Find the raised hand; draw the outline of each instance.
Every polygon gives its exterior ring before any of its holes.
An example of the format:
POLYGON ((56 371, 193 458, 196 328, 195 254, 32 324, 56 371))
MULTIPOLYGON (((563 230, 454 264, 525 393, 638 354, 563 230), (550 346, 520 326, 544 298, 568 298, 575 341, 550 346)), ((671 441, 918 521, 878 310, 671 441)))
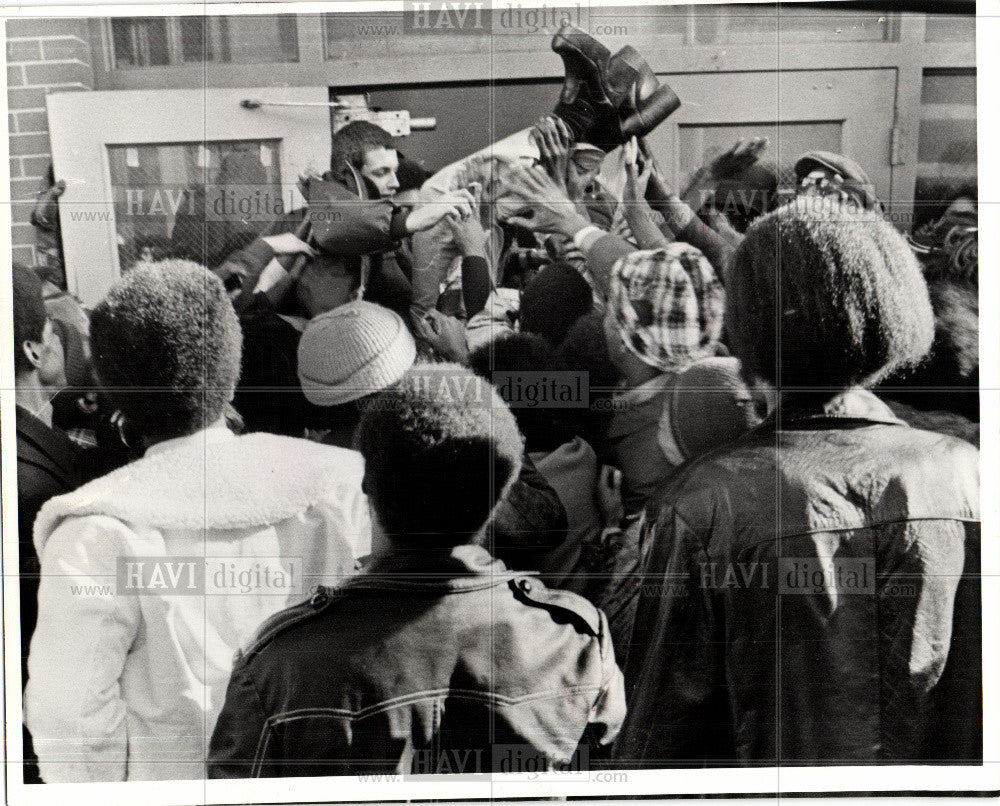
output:
POLYGON ((414 321, 414 329, 417 336, 431 346, 436 353, 445 359, 464 364, 468 359, 468 350, 466 338, 466 331, 464 323, 454 317, 448 316, 435 309, 430 309, 422 318, 414 321))
POLYGON ((441 195, 433 200, 425 202, 408 214, 406 221, 406 229, 411 233, 427 230, 434 226, 447 216, 462 220, 468 219, 472 215, 475 204, 475 200, 472 195, 467 189, 462 188, 441 195))
POLYGON ((540 118, 530 132, 529 137, 539 150, 540 156, 540 162, 546 169, 555 182, 565 188, 568 164, 572 146, 572 135, 562 119, 550 116, 540 118))
POLYGON ((561 234, 570 238, 590 223, 579 212, 564 190, 540 167, 514 166, 504 176, 503 191, 497 214, 509 223, 537 232, 561 234))
POLYGON ((755 163, 768 144, 768 138, 764 137, 740 139, 729 149, 712 160, 707 166, 710 177, 717 180, 727 178, 738 174, 755 163))
POLYGON ((627 202, 636 202, 645 198, 648 184, 653 174, 653 166, 650 160, 644 160, 641 170, 638 165, 640 150, 636 137, 632 137, 624 146, 623 153, 626 172, 626 182, 623 194, 623 200, 627 202))
POLYGON ((464 257, 474 255, 486 257, 486 249, 485 245, 487 235, 481 224, 479 206, 480 208, 482 190, 479 183, 474 182, 467 188, 473 197, 472 214, 464 220, 450 215, 444 217, 452 233, 456 245, 464 257))

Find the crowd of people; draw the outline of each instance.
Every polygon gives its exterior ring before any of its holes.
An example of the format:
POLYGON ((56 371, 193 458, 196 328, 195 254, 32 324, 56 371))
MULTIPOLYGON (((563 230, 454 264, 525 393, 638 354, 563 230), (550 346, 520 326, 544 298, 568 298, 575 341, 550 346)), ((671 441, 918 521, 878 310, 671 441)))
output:
MULTIPOLYGON (((93 311, 83 312, 42 270, 13 268, 26 782, 69 782, 454 771, 452 753, 474 753, 478 772, 507 771, 511 746, 555 769, 583 756, 589 766, 652 767, 973 761, 982 755, 981 626, 979 587, 978 310, 974 191, 957 200, 936 225, 905 237, 888 220, 863 168, 845 156, 815 150, 797 159, 791 183, 763 159, 765 139, 744 140, 695 171, 688 188, 674 190, 643 138, 679 103, 630 47, 613 55, 584 33, 568 28, 554 42, 568 73, 556 109, 530 129, 431 174, 401 156, 386 131, 360 120, 333 133, 330 173, 300 180, 307 206, 223 251, 216 245, 130 265, 93 311), (625 173, 620 198, 603 185, 614 151, 625 173)), ((56 183, 35 216, 49 238, 58 216, 56 183)))

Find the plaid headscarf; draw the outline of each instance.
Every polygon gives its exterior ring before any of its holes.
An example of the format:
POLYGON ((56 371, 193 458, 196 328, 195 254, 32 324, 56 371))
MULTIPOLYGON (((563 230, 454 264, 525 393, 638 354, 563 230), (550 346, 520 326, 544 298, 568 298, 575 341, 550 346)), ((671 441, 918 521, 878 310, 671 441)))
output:
POLYGON ((663 371, 680 371, 696 360, 716 354, 722 332, 725 292, 711 265, 698 249, 682 242, 675 242, 660 250, 634 252, 618 261, 613 268, 608 310, 613 315, 626 348, 647 364, 663 371))

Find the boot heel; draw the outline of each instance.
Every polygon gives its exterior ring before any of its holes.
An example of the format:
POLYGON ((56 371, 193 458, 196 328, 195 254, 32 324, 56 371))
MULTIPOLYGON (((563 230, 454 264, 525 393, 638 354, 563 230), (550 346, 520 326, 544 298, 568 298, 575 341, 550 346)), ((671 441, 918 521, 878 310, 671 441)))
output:
POLYGON ((662 84, 630 115, 622 121, 622 132, 625 138, 629 138, 633 136, 641 137, 653 130, 660 123, 676 111, 681 105, 679 98, 668 85, 662 84))

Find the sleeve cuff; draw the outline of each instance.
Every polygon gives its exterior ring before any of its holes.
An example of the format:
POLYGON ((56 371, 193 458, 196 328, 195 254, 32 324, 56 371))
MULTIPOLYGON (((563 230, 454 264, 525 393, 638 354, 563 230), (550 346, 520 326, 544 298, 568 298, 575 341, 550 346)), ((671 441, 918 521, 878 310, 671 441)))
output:
POLYGON ((404 239, 409 235, 406 225, 407 218, 409 214, 409 210, 405 208, 398 208, 392 214, 390 221, 389 234, 389 238, 394 241, 399 241, 404 239))
POLYGON ((598 239, 607 233, 603 230, 595 225, 591 224, 578 231, 573 237, 573 244, 582 252, 587 253, 598 239))

